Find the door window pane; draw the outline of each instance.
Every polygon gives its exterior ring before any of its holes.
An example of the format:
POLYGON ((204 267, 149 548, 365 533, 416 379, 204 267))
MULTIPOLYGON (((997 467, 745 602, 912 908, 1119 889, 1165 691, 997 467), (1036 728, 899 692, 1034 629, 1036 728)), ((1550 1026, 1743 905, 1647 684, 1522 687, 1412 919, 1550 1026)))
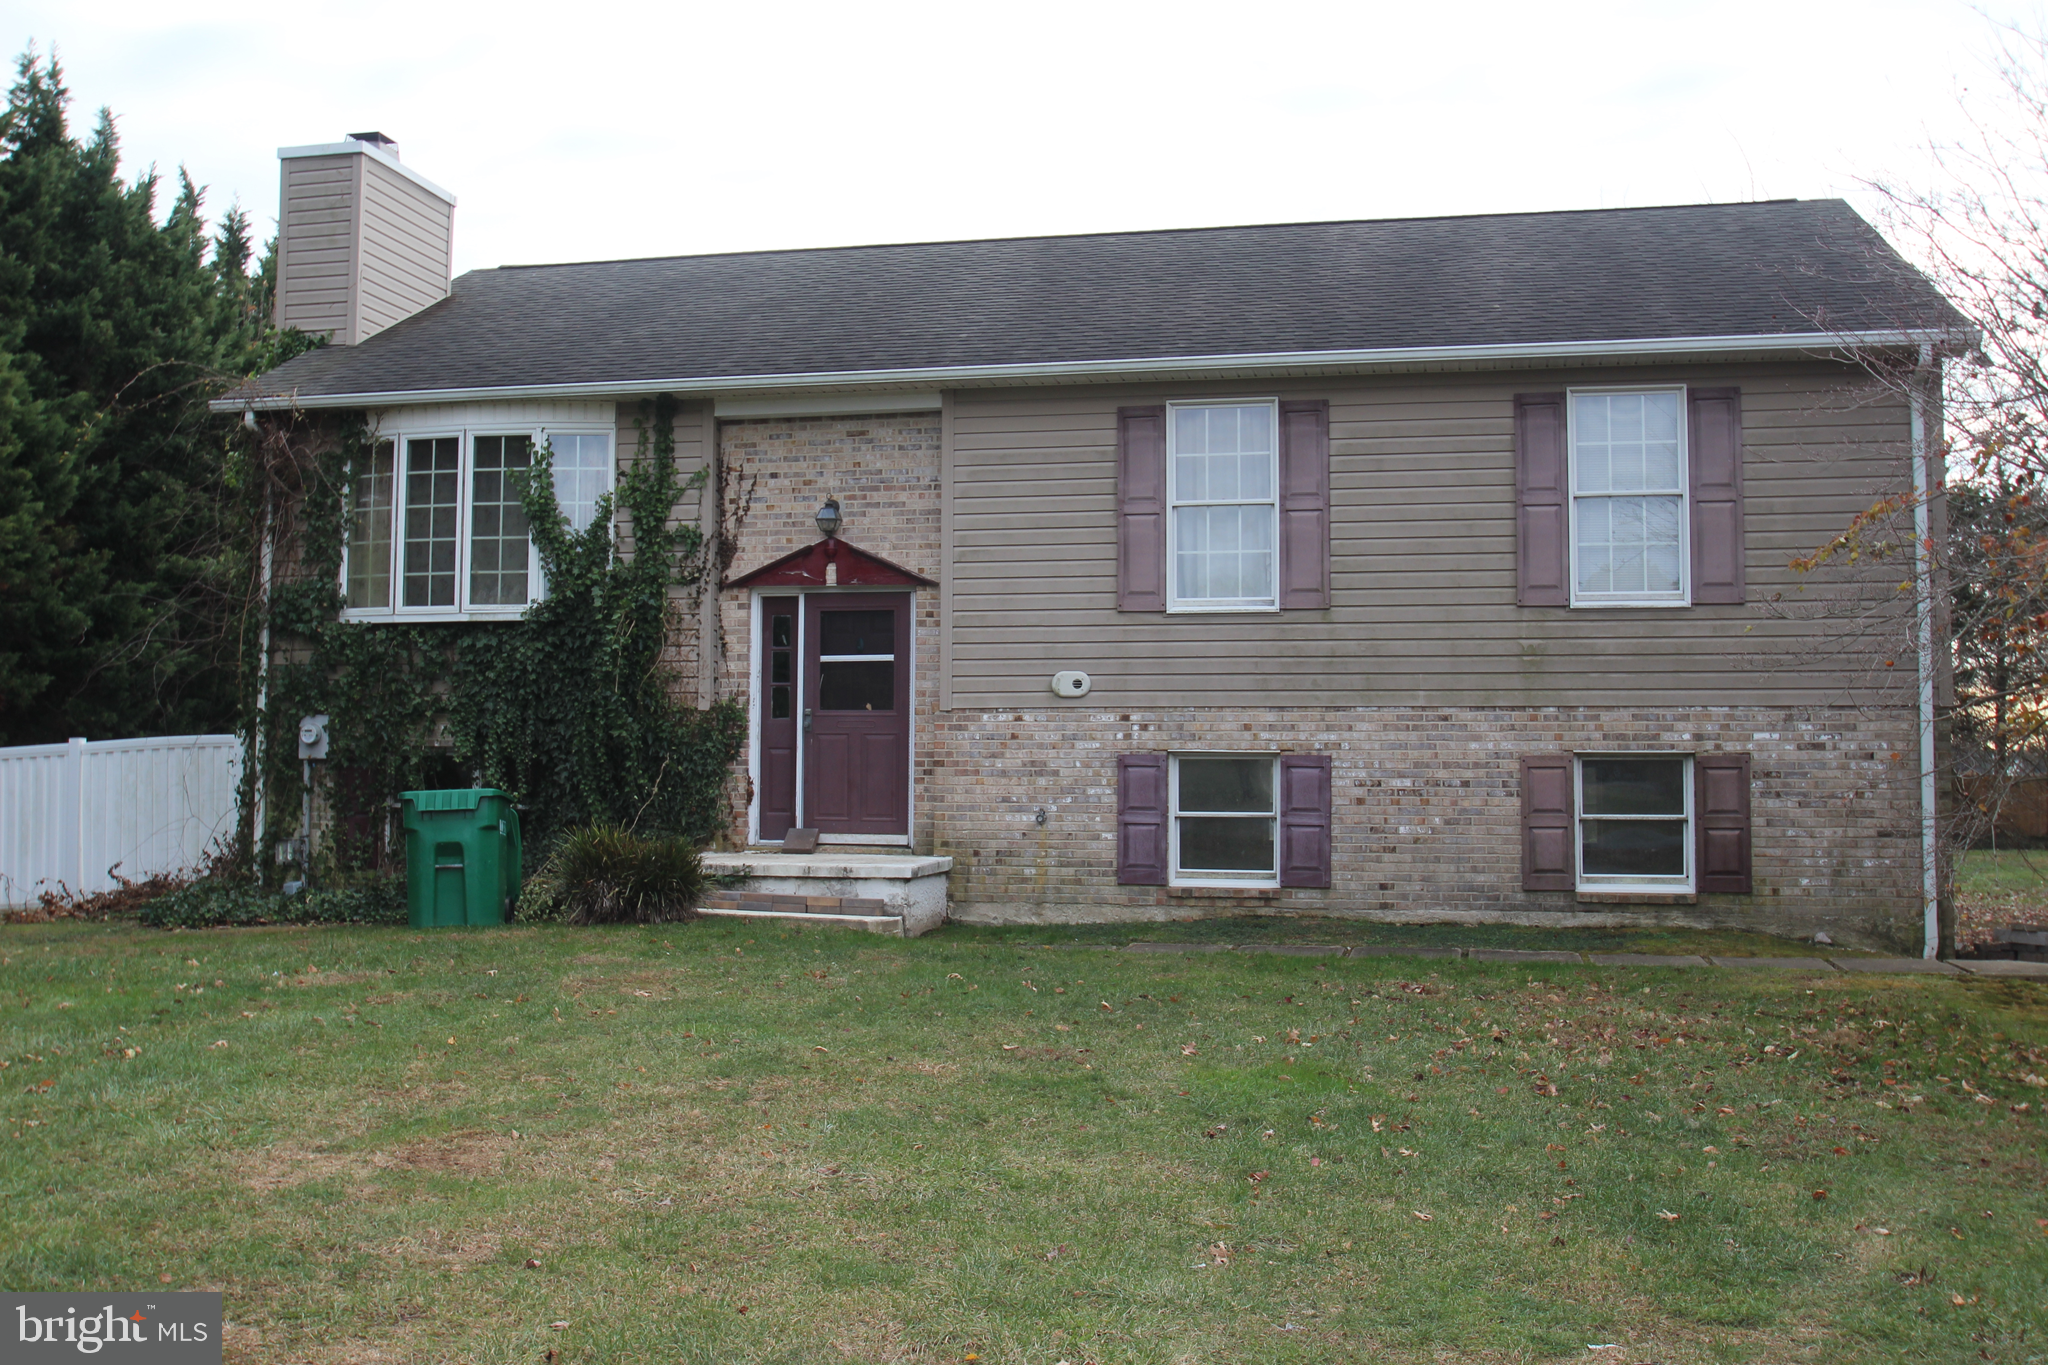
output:
POLYGON ((895 614, 894 610, 864 611, 825 610, 820 612, 820 636, 819 653, 824 656, 839 655, 893 655, 895 648, 895 614))
POLYGON ((470 601, 473 606, 525 605, 528 600, 528 519, 508 471, 531 467, 531 439, 524 436, 475 437, 475 459, 472 479, 470 601))
POLYGON ((894 661, 827 661, 820 662, 820 676, 818 709, 828 711, 891 711, 895 704, 894 661))
POLYGON ((454 437, 408 439, 406 457, 403 604, 408 607, 454 607, 459 483, 459 439, 454 437))
POLYGON ((396 490, 395 449, 392 441, 375 442, 365 468, 357 472, 348 549, 348 574, 345 592, 348 606, 358 608, 388 608, 392 605, 391 593, 393 522, 396 490))

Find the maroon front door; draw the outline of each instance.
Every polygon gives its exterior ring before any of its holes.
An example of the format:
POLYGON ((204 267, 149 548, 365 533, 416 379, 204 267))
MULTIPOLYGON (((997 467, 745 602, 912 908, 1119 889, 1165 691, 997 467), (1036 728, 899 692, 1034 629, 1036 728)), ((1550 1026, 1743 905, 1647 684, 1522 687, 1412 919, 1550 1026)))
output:
POLYGON ((760 745, 759 838, 779 842, 796 820, 798 719, 797 688, 797 619, 800 599, 791 597, 762 598, 762 663, 757 714, 760 718, 760 745))
POLYGON ((804 823, 828 834, 905 836, 909 833, 910 643, 910 594, 844 594, 807 594, 803 599, 804 823))

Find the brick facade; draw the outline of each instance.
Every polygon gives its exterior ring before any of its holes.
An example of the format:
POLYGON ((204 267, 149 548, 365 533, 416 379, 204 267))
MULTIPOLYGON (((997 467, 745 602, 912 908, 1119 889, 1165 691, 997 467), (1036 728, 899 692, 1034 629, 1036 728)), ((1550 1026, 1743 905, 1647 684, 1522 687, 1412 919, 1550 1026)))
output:
POLYGON ((930 719, 919 774, 934 837, 928 851, 957 858, 951 886, 954 916, 968 920, 1030 922, 1167 919, 1250 910, 1344 915, 1375 919, 1504 920, 1554 924, 1670 922, 1810 935, 1824 929, 1839 943, 1913 947, 1918 942, 1918 849, 1912 718, 1837 707, 1800 714, 1781 709, 1291 709, 1104 712, 1077 708, 1032 712, 943 714, 930 719), (1751 895, 1700 895, 1694 904, 1605 903, 1521 890, 1519 758, 1526 753, 1597 750, 1746 753, 1752 755, 1754 888, 1751 895), (1171 750, 1324 753, 1333 759, 1333 883, 1330 889, 1253 891, 1116 885, 1116 755, 1171 750))

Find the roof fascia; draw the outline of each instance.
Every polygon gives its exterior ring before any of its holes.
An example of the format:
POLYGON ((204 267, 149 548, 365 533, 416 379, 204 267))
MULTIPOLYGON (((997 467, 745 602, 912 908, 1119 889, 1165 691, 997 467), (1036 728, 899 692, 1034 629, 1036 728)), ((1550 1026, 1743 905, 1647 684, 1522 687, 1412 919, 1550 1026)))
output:
POLYGON ((451 207, 457 205, 457 197, 451 192, 430 181, 375 144, 350 139, 334 143, 316 144, 277 148, 277 155, 280 160, 317 156, 362 154, 371 157, 430 193, 446 201, 451 207))
POLYGON ((1724 354, 1839 353, 1954 342, 1955 333, 1932 328, 1760 335, 1714 336, 1214 355, 782 374, 761 374, 517 386, 453 388, 212 400, 214 411, 381 407, 409 403, 548 398, 585 398, 818 389, 890 384, 951 388, 983 383, 1162 378, 1226 369, 1247 374, 1332 367, 1371 369, 1540 361, 1628 360, 1724 354))

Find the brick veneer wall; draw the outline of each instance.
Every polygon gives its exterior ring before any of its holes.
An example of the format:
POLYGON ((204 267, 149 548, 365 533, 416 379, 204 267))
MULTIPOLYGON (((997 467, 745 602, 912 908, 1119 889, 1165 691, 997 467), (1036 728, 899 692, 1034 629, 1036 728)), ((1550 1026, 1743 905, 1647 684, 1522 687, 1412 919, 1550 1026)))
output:
MULTIPOLYGON (((933 579, 941 575, 940 414, 924 412, 865 416, 731 420, 720 423, 721 455, 742 510, 730 576, 737 577, 818 539, 814 512, 829 495, 840 499, 844 521, 841 537, 847 542, 933 579)), ((913 627, 915 755, 919 771, 939 694, 939 606, 937 590, 919 589, 913 627)), ((725 591, 721 614, 726 663, 720 695, 746 695, 752 646, 749 590, 725 591)), ((743 759, 730 786, 735 839, 745 839, 750 791, 743 759)), ((912 838, 915 847, 926 848, 932 834, 922 792, 914 781, 912 838)))
POLYGON ((1919 938, 1917 807, 1912 717, 1847 709, 1428 709, 1382 708, 1140 712, 1074 709, 1027 712, 942 714, 933 719, 918 774, 934 852, 957 858, 950 889, 954 917, 991 923, 1167 919, 1249 910, 1347 915, 1373 919, 1506 920, 1543 924, 1684 923, 1807 935, 1825 929, 1837 943, 1912 948, 1919 938), (1754 892, 1750 896, 1702 895, 1691 905, 1583 902, 1572 892, 1534 893, 1521 890, 1519 759, 1524 753, 1575 750, 1745 751, 1752 755, 1754 892), (1120 886, 1115 882, 1117 753, 1160 750, 1276 751, 1329 753, 1333 760, 1333 886, 1327 890, 1238 891, 1120 886))

